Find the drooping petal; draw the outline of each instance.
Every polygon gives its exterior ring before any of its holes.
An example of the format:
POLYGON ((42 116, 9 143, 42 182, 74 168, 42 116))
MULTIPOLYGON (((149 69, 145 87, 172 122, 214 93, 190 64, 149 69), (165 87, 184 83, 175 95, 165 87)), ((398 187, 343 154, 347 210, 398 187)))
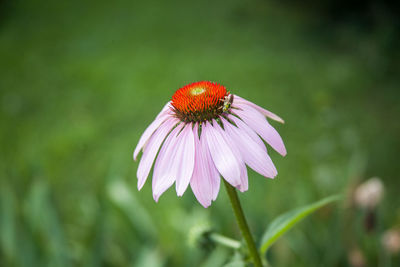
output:
POLYGON ((263 115, 259 112, 250 106, 239 103, 234 106, 240 109, 233 109, 233 113, 237 115, 251 128, 258 134, 273 148, 279 153, 283 156, 285 156, 287 152, 281 137, 277 131, 271 126, 263 115))
POLYGON ((222 117, 223 124, 224 122, 224 127, 227 133, 237 145, 237 147, 240 151, 241 155, 248 166, 264 176, 269 178, 273 178, 277 175, 277 171, 271 159, 264 148, 265 148, 264 144, 261 146, 250 137, 245 131, 240 128, 236 127, 224 119, 222 117))
POLYGON ((176 156, 176 151, 177 135, 182 128, 179 124, 168 136, 165 141, 159 153, 155 163, 153 174, 152 186, 153 196, 154 200, 157 202, 162 193, 163 193, 174 183, 176 178, 172 172, 172 165, 171 163, 176 156))
MULTIPOLYGON (((218 130, 229 145, 233 152, 233 154, 236 158, 239 163, 240 172, 240 176, 241 184, 236 187, 239 191, 243 192, 248 190, 248 175, 246 167, 245 162, 238 147, 238 143, 236 142, 235 141, 227 131, 222 129, 223 128, 218 127, 217 130, 218 130)), ((226 120, 225 120, 223 121, 222 121, 225 128, 225 126, 226 120)), ((221 119, 223 119, 222 116, 221 119)))
POLYGON ((159 118, 161 116, 166 115, 170 114, 169 115, 173 114, 173 112, 171 108, 171 101, 169 101, 162 109, 159 114, 158 114, 156 118, 159 118))
POLYGON ((248 190, 248 175, 246 165, 245 166, 244 161, 241 162, 243 163, 239 165, 240 169, 240 175, 241 183, 237 188, 239 191, 244 192, 248 190))
POLYGON ((240 119, 235 116, 231 115, 226 116, 237 125, 236 126, 247 133, 259 146, 260 147, 267 152, 267 150, 264 143, 261 138, 257 135, 257 133, 253 130, 245 123, 240 119))
POLYGON ((138 143, 134 151, 133 157, 135 161, 140 151, 155 131, 170 115, 168 112, 168 107, 169 103, 167 103, 167 104, 163 109, 157 116, 155 120, 149 125, 140 138, 138 143))
POLYGON ((284 123, 284 120, 277 115, 255 104, 239 96, 236 95, 235 94, 233 103, 236 104, 244 104, 254 108, 265 116, 281 123, 284 123))
POLYGON ((182 196, 188 186, 193 173, 195 152, 194 137, 192 130, 192 124, 187 124, 180 133, 177 137, 176 148, 177 150, 175 158, 171 158, 171 167, 172 175, 175 175, 176 179, 176 190, 178 196, 182 196))
POLYGON ((138 190, 141 190, 148 176, 152 166, 155 158, 160 147, 167 135, 175 125, 179 123, 179 120, 173 117, 165 119, 167 120, 159 126, 159 127, 150 138, 145 148, 137 170, 138 184, 138 190))
POLYGON ((216 167, 219 172, 232 186, 237 187, 241 185, 241 166, 242 162, 240 161, 232 148, 231 144, 227 143, 222 132, 223 131, 219 125, 214 121, 214 126, 208 123, 203 123, 202 134, 206 141, 214 163, 216 167))
MULTIPOLYGON (((247 191, 249 188, 249 179, 247 174, 247 170, 245 162, 238 147, 238 145, 232 137, 226 130, 219 127, 215 128, 220 132, 222 136, 229 145, 233 152, 233 155, 239 163, 240 175, 240 184, 236 188, 241 192, 247 191)), ((224 127, 225 127, 224 121, 223 123, 224 127)), ((223 119, 222 117, 219 119, 223 119)), ((227 122, 226 119, 225 122, 227 122)))
POLYGON ((192 177, 190 183, 192 190, 198 201, 206 208, 211 205, 211 201, 216 199, 217 195, 218 195, 220 179, 219 174, 212 160, 207 144, 204 140, 204 138, 199 139, 198 132, 198 124, 195 124, 193 131, 195 142, 195 164, 192 177))
MULTIPOLYGON (((210 154, 208 161, 207 161, 209 165, 209 169, 216 173, 211 176, 212 178, 211 183, 212 181, 212 188, 213 192, 212 199, 214 201, 216 200, 220 189, 220 181, 221 181, 219 172, 218 171, 215 166, 215 165, 212 160, 211 156, 210 154)), ((205 144, 204 140, 203 143, 205 144)), ((207 149, 208 151, 208 146, 207 149)))

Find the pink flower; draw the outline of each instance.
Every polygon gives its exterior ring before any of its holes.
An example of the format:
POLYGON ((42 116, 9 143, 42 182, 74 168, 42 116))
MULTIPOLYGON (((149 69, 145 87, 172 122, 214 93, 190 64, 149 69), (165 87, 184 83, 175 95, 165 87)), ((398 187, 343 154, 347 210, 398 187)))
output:
POLYGON ((139 191, 143 186, 155 160, 152 183, 153 197, 156 201, 175 181, 177 196, 182 196, 189 184, 198 201, 205 207, 210 206, 212 201, 216 199, 220 188, 220 175, 233 186, 244 193, 248 188, 248 179, 246 165, 267 178, 273 178, 277 175, 277 171, 267 152, 263 139, 282 156, 286 156, 286 149, 280 135, 269 123, 265 117, 284 123, 281 118, 269 111, 262 108, 257 105, 227 91, 225 87, 216 83, 202 81, 187 85, 177 90, 171 99, 145 131, 140 139, 133 156, 135 160, 142 149, 143 153, 137 172, 139 191))

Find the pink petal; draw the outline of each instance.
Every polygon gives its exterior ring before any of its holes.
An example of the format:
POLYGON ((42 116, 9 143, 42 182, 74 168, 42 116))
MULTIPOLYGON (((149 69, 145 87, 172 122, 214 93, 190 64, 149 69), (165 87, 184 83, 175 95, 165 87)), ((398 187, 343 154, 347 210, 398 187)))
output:
POLYGON ((163 193, 174 183, 176 178, 172 172, 172 166, 171 162, 176 156, 176 151, 177 135, 182 128, 179 124, 168 136, 163 144, 155 163, 153 174, 152 186, 153 192, 153 199, 157 202, 162 193, 163 193))
POLYGON ((206 142, 204 142, 204 138, 202 138, 202 142, 199 138, 198 133, 198 124, 196 124, 193 130, 195 142, 195 164, 192 177, 190 181, 191 188, 197 199, 202 205, 206 208, 211 205, 211 201, 216 199, 217 194, 218 195, 220 179, 219 174, 213 162, 206 142))
POLYGON ((243 130, 233 125, 224 119, 222 118, 220 119, 223 121, 225 130, 232 139, 239 149, 242 156, 246 164, 257 172, 261 174, 266 177, 272 178, 277 175, 277 171, 272 161, 267 153, 263 144, 261 146, 256 142, 243 130))
MULTIPOLYGON (((215 201, 218 195, 220 188, 220 175, 213 162, 210 153, 209 156, 208 161, 209 165, 209 169, 216 173, 212 175, 212 181, 211 179, 212 185, 213 194, 212 196, 212 200, 215 201)), ((205 148, 207 146, 204 141, 200 141, 205 144, 205 148)), ((208 146, 207 148, 208 151, 208 146)))
POLYGON ((149 125, 142 135, 134 151, 133 157, 135 161, 140 151, 149 139, 154 132, 167 118, 170 114, 169 113, 168 104, 170 103, 167 103, 167 104, 157 116, 155 120, 149 125))
POLYGON ((267 152, 267 150, 264 143, 258 135, 245 123, 240 119, 235 116, 231 115, 226 116, 237 125, 236 126, 247 133, 259 146, 260 147, 267 152))
POLYGON ((240 169, 240 175, 241 183, 237 188, 239 191, 244 192, 248 190, 248 175, 246 167, 243 160, 242 159, 242 164, 239 165, 240 169))
MULTIPOLYGON (((221 131, 221 134, 226 141, 230 146, 233 152, 233 154, 236 158, 238 162, 240 162, 239 166, 240 170, 240 176, 241 184, 236 187, 239 191, 243 192, 248 190, 248 176, 246 166, 244 160, 238 147, 238 143, 235 142, 235 141, 227 131, 222 129, 218 127, 217 129, 221 131)), ((223 121, 227 122, 226 120, 223 121)))
POLYGON ((240 164, 243 162, 240 162, 232 149, 231 144, 227 143, 223 135, 225 134, 219 125, 214 121, 214 126, 208 123, 204 123, 202 129, 202 137, 204 137, 206 141, 214 163, 217 169, 222 176, 232 185, 236 187, 241 185, 241 171, 240 164))
POLYGON ((284 120, 282 119, 277 115, 255 104, 247 100, 236 95, 235 94, 233 103, 236 104, 244 104, 254 108, 265 116, 270 118, 281 123, 284 123, 284 120))
POLYGON ((178 196, 182 196, 188 186, 193 173, 195 152, 194 141, 194 137, 192 129, 192 123, 185 125, 185 126, 180 134, 178 135, 176 145, 176 157, 170 159, 171 163, 172 174, 176 177, 176 190, 178 196))
POLYGON ((145 148, 142 156, 137 170, 138 184, 138 189, 141 190, 147 178, 153 164, 154 160, 161 145, 165 138, 170 131, 179 121, 178 119, 171 117, 159 126, 159 127, 155 132, 150 138, 145 148))
POLYGON ((171 105, 171 101, 169 101, 162 109, 160 113, 158 114, 156 118, 159 118, 161 116, 166 115, 170 114, 169 115, 173 114, 172 109, 170 103, 171 105))
POLYGON ((247 105, 241 104, 235 104, 240 109, 233 109, 233 112, 239 116, 244 122, 258 134, 273 148, 279 153, 283 156, 285 156, 287 152, 282 139, 279 134, 268 122, 262 114, 253 108, 247 105))

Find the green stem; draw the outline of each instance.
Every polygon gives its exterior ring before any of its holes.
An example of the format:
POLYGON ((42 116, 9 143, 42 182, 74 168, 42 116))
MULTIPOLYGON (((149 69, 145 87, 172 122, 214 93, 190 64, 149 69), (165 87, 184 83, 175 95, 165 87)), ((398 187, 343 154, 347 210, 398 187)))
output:
POLYGON ((262 265, 260 257, 254 241, 249 229, 248 225, 243 212, 237 193, 235 188, 233 187, 227 182, 223 180, 235 215, 238 225, 245 240, 247 244, 249 251, 251 257, 255 267, 262 267, 262 265))
POLYGON ((211 240, 224 246, 234 249, 238 249, 240 248, 242 244, 238 241, 227 237, 216 233, 211 233, 209 236, 210 240, 211 240))

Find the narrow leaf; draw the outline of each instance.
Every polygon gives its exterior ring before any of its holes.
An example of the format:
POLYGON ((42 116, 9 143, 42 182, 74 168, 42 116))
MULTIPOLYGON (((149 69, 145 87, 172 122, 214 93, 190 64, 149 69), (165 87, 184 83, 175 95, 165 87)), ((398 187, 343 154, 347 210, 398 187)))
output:
POLYGON ((108 195, 112 203, 114 203, 128 218, 132 224, 133 228, 138 231, 138 233, 142 238, 155 240, 157 237, 157 229, 149 213, 146 209, 137 199, 134 193, 130 190, 128 185, 120 179, 114 179, 107 187, 108 195))
POLYGON ((321 200, 303 207, 298 208, 285 213, 274 219, 268 227, 264 234, 262 238, 260 250, 261 254, 264 254, 273 243, 281 236, 289 230, 296 224, 304 218, 312 213, 318 209, 332 202, 336 201, 340 199, 340 195, 334 195, 321 200))

